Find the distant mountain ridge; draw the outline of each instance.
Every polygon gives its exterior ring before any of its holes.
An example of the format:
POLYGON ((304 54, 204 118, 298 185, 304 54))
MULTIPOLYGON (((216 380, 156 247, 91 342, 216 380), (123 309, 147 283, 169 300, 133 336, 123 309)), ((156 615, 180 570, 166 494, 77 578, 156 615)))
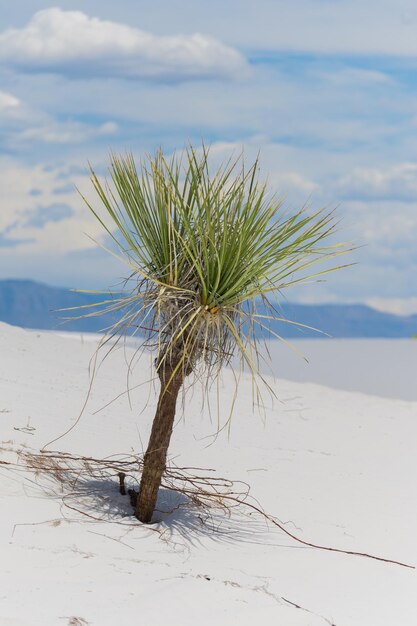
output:
POLYGON ((68 289, 48 286, 44 284, 29 280, 0 280, 0 321, 13 325, 31 329, 94 332, 98 332, 110 322, 109 318, 101 318, 95 317, 66 321, 65 317, 75 317, 83 314, 84 310, 66 311, 58 311, 62 309, 90 304, 102 300, 102 296, 75 292, 68 289))
MULTIPOLYGON (((82 305, 91 304, 104 297, 95 295, 73 292, 64 288, 52 287, 29 280, 11 280, 0 280, 0 321, 26 328, 86 332, 98 332, 116 320, 109 315, 73 320, 65 322, 63 317, 81 315, 83 310, 64 313, 57 310, 82 305)), ((404 317, 378 311, 361 304, 325 304, 309 305, 290 303, 281 303, 277 309, 278 314, 289 320, 317 329, 336 338, 378 337, 383 338, 409 338, 417 334, 417 315, 404 317)), ((321 338, 323 334, 285 322, 271 321, 270 326, 275 333, 286 338, 321 338)))

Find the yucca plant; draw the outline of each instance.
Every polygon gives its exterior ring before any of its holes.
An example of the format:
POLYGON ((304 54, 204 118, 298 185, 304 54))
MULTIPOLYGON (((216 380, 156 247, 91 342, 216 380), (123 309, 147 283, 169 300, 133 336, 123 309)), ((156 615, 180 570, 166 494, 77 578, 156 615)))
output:
POLYGON ((290 286, 335 269, 328 266, 316 273, 312 268, 316 263, 325 261, 348 250, 344 244, 330 244, 328 239, 337 224, 332 212, 321 211, 310 214, 304 209, 289 215, 284 213, 280 201, 270 195, 265 184, 258 182, 258 161, 247 169, 242 157, 227 162, 212 173, 209 166, 209 150, 205 147, 195 151, 190 145, 181 158, 175 155, 168 161, 160 150, 137 169, 132 155, 111 157, 110 180, 103 184, 91 169, 91 179, 100 200, 100 211, 85 201, 116 244, 131 267, 135 285, 131 293, 116 300, 106 309, 121 310, 121 316, 111 331, 121 333, 134 326, 155 340, 155 367, 160 380, 160 393, 148 446, 145 455, 135 514, 140 521, 147 523, 151 521, 167 457, 167 452, 172 432, 178 395, 187 377, 194 373, 212 379, 236 353, 255 376, 257 367, 257 329, 264 329, 272 315, 258 315, 256 304, 260 299, 267 303, 269 295, 277 296, 290 286))

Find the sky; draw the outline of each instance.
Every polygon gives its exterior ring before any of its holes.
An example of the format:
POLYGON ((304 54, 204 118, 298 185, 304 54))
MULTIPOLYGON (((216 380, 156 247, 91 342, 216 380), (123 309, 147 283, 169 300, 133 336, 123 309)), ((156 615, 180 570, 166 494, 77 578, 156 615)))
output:
POLYGON ((305 284, 286 293, 288 299, 303 302, 364 302, 386 311, 404 314, 417 312, 417 4, 407 0, 240 0, 192 0, 62 1, 59 5, 23 0, 13 3, 0 0, 0 278, 29 278, 53 285, 89 289, 111 287, 129 271, 97 244, 107 245, 104 233, 89 212, 76 188, 96 203, 88 174, 89 161, 97 171, 105 173, 110 153, 132 151, 138 158, 161 147, 169 154, 189 144, 209 143, 214 159, 220 161, 243 151, 248 162, 260 152, 261 175, 268 179, 271 190, 284 197, 286 209, 333 207, 341 219, 337 236, 359 247, 346 261, 356 265, 329 275, 325 282, 305 284))

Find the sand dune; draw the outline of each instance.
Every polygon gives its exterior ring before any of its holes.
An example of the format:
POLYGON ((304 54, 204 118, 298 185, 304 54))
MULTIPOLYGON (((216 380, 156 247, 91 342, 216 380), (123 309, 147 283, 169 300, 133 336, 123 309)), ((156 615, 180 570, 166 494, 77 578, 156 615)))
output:
MULTIPOLYGON (((65 507, 56 487, 16 466, 0 465, 0 534, 2 541, 0 600, 0 623, 5 626, 55 626, 59 624, 109 626, 116 624, 248 625, 257 620, 265 625, 302 626, 413 626, 417 623, 416 570, 368 559, 304 547, 254 513, 237 508, 228 517, 215 510, 209 523, 202 524, 201 511, 188 505, 165 515, 155 527, 163 534, 134 523, 126 499, 118 494, 117 484, 103 484, 103 499, 90 502, 90 512, 104 519, 97 522, 65 507)), ((218 475, 250 483, 252 496, 293 533, 306 540, 348 550, 366 552, 417 565, 416 526, 417 522, 415 445, 417 433, 417 402, 339 390, 313 383, 269 379, 278 398, 273 402, 266 397, 262 416, 252 405, 250 377, 243 375, 230 431, 225 429, 216 436, 215 388, 211 390, 214 413, 202 412, 198 389, 188 395, 174 432, 170 456, 177 465, 215 469, 218 475)), ((3 461, 14 462, 16 450, 37 450, 75 424, 88 390, 88 364, 95 348, 95 338, 64 337, 48 333, 30 332, 0 324, 0 421, 3 461)), ((114 351, 98 370, 84 415, 71 432, 50 447, 59 450, 98 457, 141 450, 146 441, 156 402, 155 391, 147 382, 152 371, 149 356, 137 357, 131 380, 130 404, 126 393, 110 404, 126 387, 127 364, 134 354, 134 347, 114 351)), ((221 423, 227 418, 233 389, 233 374, 226 370, 219 387, 221 423)), ((284 353, 273 353, 277 373, 284 353)), ((367 358, 355 349, 358 364, 367 358)))

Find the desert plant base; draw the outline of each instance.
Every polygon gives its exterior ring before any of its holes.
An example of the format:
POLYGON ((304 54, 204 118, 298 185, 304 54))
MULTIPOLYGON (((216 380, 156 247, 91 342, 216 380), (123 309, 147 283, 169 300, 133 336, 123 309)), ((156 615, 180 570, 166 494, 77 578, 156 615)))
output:
MULTIPOLYGON (((40 477, 47 480, 43 485, 49 489, 44 493, 51 495, 50 480, 57 483, 59 489, 51 491, 55 498, 61 498, 64 506, 96 522, 111 521, 107 513, 99 517, 92 515, 90 497, 95 495, 91 490, 91 477, 97 486, 97 478, 112 482, 116 474, 119 479, 119 490, 124 481, 122 477, 135 476, 141 465, 139 456, 115 455, 111 458, 99 459, 91 457, 77 456, 62 452, 31 452, 25 445, 17 448, 0 448, 0 454, 14 452, 17 456, 17 462, 0 460, 0 465, 13 471, 13 476, 23 468, 33 473, 36 480, 40 477), (83 499, 87 505, 83 508, 83 499)), ((212 474, 212 469, 184 468, 172 467, 166 469, 164 475, 166 488, 186 496, 191 504, 199 508, 199 528, 204 527, 209 520, 209 529, 219 534, 222 525, 217 523, 213 527, 210 511, 222 511, 230 522, 232 511, 242 507, 250 510, 250 515, 260 515, 263 520, 272 524, 287 536, 302 545, 312 548, 342 554, 367 558, 415 570, 415 565, 362 552, 358 552, 312 543, 295 535, 276 518, 265 512, 256 500, 251 499, 249 484, 242 482, 235 482, 212 474)), ((138 493, 132 489, 127 490, 134 508, 138 493)), ((36 484, 34 478, 30 476, 30 483, 36 484)), ((166 533, 162 530, 160 536, 165 538, 166 533)))
POLYGON ((140 522, 151 523, 157 499, 158 492, 166 465, 167 452, 171 438, 175 416, 178 395, 184 380, 184 375, 181 368, 175 373, 175 368, 165 367, 160 371, 161 389, 147 450, 144 457, 143 470, 135 510, 135 515, 140 522))

